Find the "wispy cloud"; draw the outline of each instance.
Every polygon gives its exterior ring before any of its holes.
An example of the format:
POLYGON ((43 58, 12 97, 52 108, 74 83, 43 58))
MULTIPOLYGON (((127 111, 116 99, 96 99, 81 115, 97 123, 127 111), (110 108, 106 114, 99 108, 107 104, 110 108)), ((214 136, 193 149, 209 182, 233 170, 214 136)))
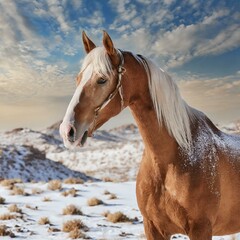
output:
MULTIPOLYGON (((36 1, 24 0, 20 1, 8 0, 0 2, 0 96, 2 109, 9 104, 19 106, 26 110, 23 104, 33 103, 40 108, 41 104, 51 103, 59 111, 60 107, 64 112, 63 102, 69 99, 75 85, 75 76, 79 70, 80 60, 84 55, 81 40, 81 31, 85 29, 97 45, 101 44, 102 29, 109 30, 115 45, 119 48, 142 54, 152 59, 164 68, 168 69, 177 77, 178 71, 186 64, 197 58, 219 55, 223 59, 225 53, 240 48, 240 32, 239 19, 240 15, 233 6, 228 6, 228 1, 221 1, 221 4, 216 4, 211 0, 205 2, 194 0, 179 1, 173 0, 127 0, 91 1, 73 0, 50 0, 36 1)), ((182 84, 186 96, 194 100, 199 105, 209 106, 210 99, 213 107, 209 110, 214 112, 218 102, 224 106, 228 104, 237 108, 235 103, 239 104, 239 74, 223 77, 216 79, 207 77, 210 72, 204 72, 204 77, 194 76, 190 68, 190 74, 191 79, 187 76, 182 76, 182 84), (228 100, 224 103, 218 96, 225 96, 228 100), (195 90, 199 94, 199 98, 191 94, 195 90)), ((35 111, 33 106, 31 112, 35 111)), ((41 108, 42 113, 45 108, 41 108)))
POLYGON ((240 105, 240 77, 239 73, 234 75, 228 76, 220 78, 203 78, 196 76, 188 76, 185 80, 179 81, 179 85, 183 96, 188 103, 192 106, 203 111, 209 115, 216 123, 221 123, 229 121, 229 116, 231 116, 231 119, 238 119, 240 115, 240 110, 238 106, 240 105))

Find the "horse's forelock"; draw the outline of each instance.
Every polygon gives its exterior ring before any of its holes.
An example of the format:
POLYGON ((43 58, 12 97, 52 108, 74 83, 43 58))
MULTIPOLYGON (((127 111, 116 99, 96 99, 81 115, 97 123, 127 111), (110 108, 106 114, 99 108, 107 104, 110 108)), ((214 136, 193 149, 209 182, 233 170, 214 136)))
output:
POLYGON ((82 72, 88 67, 86 66, 92 65, 93 71, 93 73, 97 74, 100 76, 111 77, 109 76, 113 73, 113 69, 111 61, 104 47, 98 47, 96 48, 95 48, 84 58, 80 73, 81 72, 82 72))

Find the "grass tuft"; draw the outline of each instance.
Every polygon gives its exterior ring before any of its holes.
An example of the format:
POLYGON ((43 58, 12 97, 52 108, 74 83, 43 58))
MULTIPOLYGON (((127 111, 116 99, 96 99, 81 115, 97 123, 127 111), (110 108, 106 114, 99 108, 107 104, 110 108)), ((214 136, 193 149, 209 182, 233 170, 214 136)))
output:
POLYGON ((17 183, 22 183, 22 180, 20 179, 5 179, 0 182, 0 183, 2 186, 9 187, 17 183))
POLYGON ((10 212, 22 213, 22 210, 15 204, 13 204, 9 206, 8 209, 10 212))
POLYGON ((117 198, 116 194, 111 193, 109 197, 110 200, 114 199, 118 199, 117 198))
POLYGON ((84 231, 88 231, 88 227, 79 219, 74 219, 76 220, 70 220, 64 223, 63 226, 62 231, 65 232, 70 232, 76 229, 83 229, 84 231))
POLYGON ((88 206, 94 206, 103 204, 103 201, 95 197, 94 197, 90 199, 89 198, 87 202, 88 206))
POLYGON ((8 213, 0 215, 0 220, 7 220, 16 219, 17 217, 18 216, 8 213))
POLYGON ((6 200, 6 199, 0 196, 0 204, 4 204, 6 200))
POLYGON ((12 190, 11 195, 21 195, 26 196, 27 195, 24 190, 23 188, 18 187, 14 186, 12 190))
POLYGON ((62 184, 60 180, 52 180, 50 181, 49 181, 48 185, 48 189, 54 191, 63 189, 62 188, 62 184))
POLYGON ((107 190, 106 190, 102 193, 105 195, 110 195, 111 193, 107 190))
POLYGON ((74 205, 72 204, 70 205, 69 205, 65 208, 63 210, 63 215, 83 215, 82 211, 74 205))
POLYGON ((124 222, 133 222, 139 220, 136 218, 132 219, 128 217, 124 214, 122 212, 118 211, 119 212, 112 213, 108 213, 106 217, 108 221, 113 222, 111 223, 124 222))
POLYGON ((43 190, 39 188, 33 188, 32 190, 32 194, 37 195, 43 193, 43 190))
POLYGON ((44 202, 48 202, 52 201, 50 197, 46 197, 46 196, 41 200, 44 202))
POLYGON ((72 189, 62 192, 62 194, 65 198, 66 197, 69 195, 73 196, 71 197, 76 197, 77 195, 77 190, 74 188, 70 188, 72 189))
POLYGON ((26 204, 25 207, 32 210, 38 210, 38 206, 36 206, 34 207, 28 204, 26 204))
POLYGON ((12 238, 15 237, 14 233, 12 231, 8 230, 6 225, 0 225, 0 236, 8 236, 12 238))
POLYGON ((63 181, 65 184, 83 184, 84 182, 85 181, 80 178, 68 178, 63 181))
POLYGON ((51 224, 50 223, 50 221, 48 217, 43 217, 39 219, 38 223, 41 225, 51 224))
POLYGON ((82 231, 78 229, 75 229, 69 232, 69 237, 72 239, 81 239, 79 238, 84 239, 89 239, 82 231))

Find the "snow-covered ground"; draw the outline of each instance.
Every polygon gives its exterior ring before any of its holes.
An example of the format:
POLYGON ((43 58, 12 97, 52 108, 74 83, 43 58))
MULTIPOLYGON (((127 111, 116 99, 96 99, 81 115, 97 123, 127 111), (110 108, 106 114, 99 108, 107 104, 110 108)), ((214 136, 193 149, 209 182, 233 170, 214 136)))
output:
MULTIPOLYGON (((142 217, 138 209, 135 197, 135 182, 114 183, 108 182, 91 182, 93 183, 75 184, 62 184, 62 190, 48 190, 48 183, 17 183, 16 186, 24 190, 26 195, 12 195, 10 190, 6 187, 1 186, 0 191, 1 197, 5 198, 5 204, 0 204, 0 217, 9 213, 18 216, 14 219, 6 220, 0 220, 0 225, 5 225, 15 235, 15 239, 42 240, 59 240, 70 239, 69 234, 63 231, 63 226, 68 220, 79 219, 88 227, 87 231, 83 230, 82 232, 91 239, 102 240, 132 239, 137 240, 145 239, 142 221, 142 217), (121 212, 131 219, 130 222, 111 223, 104 215, 108 210, 111 213, 121 212), (82 210, 82 215, 64 215, 62 210, 71 204, 82 210), (103 201, 103 205, 89 206, 87 201, 94 197, 103 201), (21 209, 21 213, 9 212, 9 206, 16 204, 19 209, 21 209), (72 189, 73 187, 76 191, 76 196, 69 195, 64 197, 63 193, 72 189), (47 217, 50 223, 43 225, 39 224, 39 219, 47 217), (110 199, 110 193, 115 195, 116 199, 110 199), (55 228, 55 232, 50 230, 55 228)), ((228 237, 220 238, 214 237, 215 240, 230 240, 234 238, 228 237)), ((180 236, 176 239, 188 239, 180 236)), ((0 238, 3 239, 9 239, 9 236, 0 238)))
MULTIPOLYGON (((6 231, 12 231, 17 239, 30 239, 59 240, 70 239, 69 234, 63 231, 64 223, 72 219, 80 219, 89 229, 83 233, 91 239, 101 240, 120 239, 145 239, 141 215, 139 211, 135 197, 135 180, 143 149, 143 145, 137 128, 132 124, 108 131, 98 131, 93 139, 88 139, 85 147, 77 151, 69 151, 64 148, 58 133, 58 124, 42 131, 33 131, 29 129, 16 129, 10 132, 0 134, 0 179, 19 178, 25 182, 14 185, 25 191, 25 195, 12 195, 13 190, 0 184, 0 196, 6 199, 3 205, 0 198, 0 237, 1 235, 1 225, 6 225, 6 231), (48 189, 48 180, 53 179, 65 179, 70 177, 80 178, 84 180, 85 184, 66 184, 62 182, 62 189, 54 191, 48 189), (112 223, 102 214, 108 212, 114 213, 119 211, 130 218, 130 222, 112 223), (83 215, 62 215, 63 209, 71 203, 82 210, 83 215), (90 207, 86 201, 94 196, 103 201, 103 204, 90 207), (2 215, 9 214, 12 204, 20 208, 22 213, 11 212, 16 218, 5 220, 9 215, 2 215), (48 217, 50 224, 42 225, 37 222, 44 217, 48 217), (63 196, 70 191, 76 192, 75 196, 63 196), (106 190, 117 196, 110 199, 111 194, 106 194, 106 190), (112 182, 99 181, 99 179, 111 180, 112 182), (38 182, 30 182, 33 180, 38 182)), ((232 124, 222 129, 237 133, 239 129, 238 125, 232 124)), ((230 237, 214 237, 213 240, 231 240, 235 238, 230 237)), ((11 239, 7 236, 0 239, 11 239)), ((236 235, 236 239, 240 239, 240 235, 236 235)), ((177 239, 187 239, 182 236, 177 239)))
MULTIPOLYGON (((59 240, 68 238, 68 233, 62 232, 63 224, 69 220, 75 219, 79 219, 90 229, 83 232, 92 239, 144 239, 142 221, 141 215, 136 204, 135 193, 135 182, 117 183, 99 182, 95 183, 74 184, 63 184, 62 190, 52 191, 47 189, 48 183, 29 183, 17 184, 17 186, 24 189, 30 196, 15 195, 11 195, 11 191, 6 189, 5 187, 1 187, 1 196, 6 199, 6 203, 0 206, 0 216, 9 212, 8 208, 11 204, 15 204, 22 210, 22 214, 16 214, 19 216, 15 219, 7 220, 0 220, 1 224, 6 224, 18 239, 41 240, 54 239, 59 240), (112 213, 120 211, 130 218, 134 219, 134 222, 114 223, 107 221, 103 214, 108 211, 112 213), (83 215, 63 215, 63 209, 71 203, 82 210, 83 215), (103 201, 103 204, 95 206, 88 206, 87 200, 94 197, 103 201), (73 188, 77 189, 77 196, 63 196, 62 193, 73 188), (37 222, 43 217, 48 217, 51 224, 41 225, 37 222), (105 193, 106 190, 116 195, 116 199, 109 199, 110 195, 105 193), (40 193, 36 194, 32 194, 32 189, 37 189, 40 193), (55 228, 60 231, 55 232, 49 231, 49 228, 55 228), (42 201, 47 198, 51 201, 42 201)), ((9 239, 7 236, 5 239, 9 239)))

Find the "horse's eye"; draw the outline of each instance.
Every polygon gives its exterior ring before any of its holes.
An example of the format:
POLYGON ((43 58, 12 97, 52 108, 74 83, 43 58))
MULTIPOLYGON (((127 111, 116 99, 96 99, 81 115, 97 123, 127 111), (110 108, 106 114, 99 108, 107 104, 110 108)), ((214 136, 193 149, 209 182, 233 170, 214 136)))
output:
POLYGON ((102 85, 106 83, 108 81, 105 79, 101 78, 97 80, 97 83, 100 85, 102 85))

